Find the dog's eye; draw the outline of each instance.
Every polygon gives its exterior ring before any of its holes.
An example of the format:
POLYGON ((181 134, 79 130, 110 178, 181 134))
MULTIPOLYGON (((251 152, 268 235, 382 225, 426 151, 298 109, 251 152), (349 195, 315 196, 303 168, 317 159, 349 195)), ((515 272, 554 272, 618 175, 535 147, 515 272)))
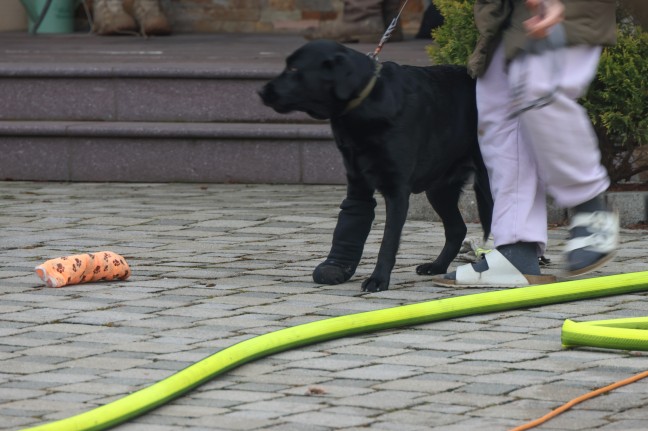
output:
POLYGON ((286 70, 287 72, 294 73, 298 71, 298 69, 294 67, 287 67, 286 70))

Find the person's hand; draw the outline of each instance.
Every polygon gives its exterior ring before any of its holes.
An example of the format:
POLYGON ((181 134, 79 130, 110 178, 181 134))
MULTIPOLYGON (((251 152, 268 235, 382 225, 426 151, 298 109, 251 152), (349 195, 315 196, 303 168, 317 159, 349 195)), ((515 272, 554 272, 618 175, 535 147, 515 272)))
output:
POLYGON ((564 18, 564 4, 559 0, 526 0, 526 6, 532 11, 533 17, 523 22, 527 31, 528 36, 532 38, 539 39, 547 37, 552 27, 561 22, 564 18))

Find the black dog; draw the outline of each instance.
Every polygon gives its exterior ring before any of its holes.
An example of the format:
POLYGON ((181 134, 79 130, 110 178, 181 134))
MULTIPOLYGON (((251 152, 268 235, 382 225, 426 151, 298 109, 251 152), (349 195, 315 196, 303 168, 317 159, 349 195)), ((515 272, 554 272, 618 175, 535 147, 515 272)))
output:
POLYGON ((304 45, 287 58, 285 71, 265 85, 259 92, 264 104, 281 113, 301 111, 317 119, 329 119, 337 145, 343 156, 347 178, 347 196, 342 203, 328 258, 315 269, 313 275, 315 282, 323 284, 338 284, 347 281, 355 272, 374 218, 375 190, 381 191, 386 203, 386 223, 376 266, 372 274, 362 285, 362 291, 382 291, 388 287, 409 205, 409 194, 424 192, 443 222, 446 240, 443 250, 434 262, 420 265, 416 273, 430 275, 444 273, 459 251, 467 229, 459 210, 458 203, 462 188, 473 173, 479 213, 486 238, 489 234, 492 215, 492 202, 486 169, 478 148, 475 84, 464 68, 457 66, 418 67, 376 62, 373 58, 332 41, 318 40, 304 45))

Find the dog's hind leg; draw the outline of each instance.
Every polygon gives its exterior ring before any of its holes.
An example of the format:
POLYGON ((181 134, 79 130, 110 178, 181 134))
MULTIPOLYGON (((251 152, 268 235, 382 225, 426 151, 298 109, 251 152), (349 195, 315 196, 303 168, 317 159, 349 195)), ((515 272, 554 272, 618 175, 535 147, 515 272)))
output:
POLYGON ((458 207, 459 200, 462 189, 462 182, 457 182, 435 190, 430 190, 426 191, 426 197, 443 222, 445 237, 445 243, 441 252, 435 261, 418 266, 416 270, 417 274, 422 275, 428 275, 445 274, 450 264, 457 255, 460 249, 467 232, 467 228, 458 207))
POLYGON ((355 199, 347 197, 341 204, 336 227, 333 236, 332 245, 327 259, 316 267, 313 273, 313 279, 316 283, 332 285, 344 283, 352 277, 361 258, 366 240, 369 234, 375 215, 374 210, 376 206, 376 201, 372 196, 369 200, 355 199))

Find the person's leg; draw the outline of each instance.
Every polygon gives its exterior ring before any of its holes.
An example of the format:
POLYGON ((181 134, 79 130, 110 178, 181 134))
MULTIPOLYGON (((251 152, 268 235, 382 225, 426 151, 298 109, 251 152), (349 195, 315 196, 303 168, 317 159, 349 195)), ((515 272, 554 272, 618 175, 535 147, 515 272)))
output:
POLYGON ((92 13, 94 18, 93 31, 100 35, 109 35, 127 33, 133 33, 137 31, 137 24, 131 15, 129 15, 123 7, 122 0, 95 0, 92 4, 92 13))
POLYGON ((547 94, 554 92, 552 99, 546 106, 527 110, 519 115, 525 132, 529 135, 534 155, 539 167, 539 174, 545 183, 548 194, 552 196, 559 206, 571 208, 603 193, 609 187, 609 180, 605 169, 600 162, 600 153, 596 136, 586 111, 576 100, 585 92, 595 74, 601 48, 578 46, 562 49, 557 52, 548 51, 540 55, 530 55, 511 63, 511 72, 516 74, 516 69, 523 68, 526 76, 527 99, 536 100, 547 94))
MULTIPOLYGON (((494 205, 491 230, 497 251, 521 274, 535 276, 540 274, 538 257, 543 253, 547 242, 547 224, 546 197, 543 186, 537 175, 537 167, 525 136, 520 129, 519 118, 511 116, 513 106, 510 94, 507 70, 503 47, 499 46, 486 73, 477 79, 477 95, 479 144, 485 164, 488 170, 494 205)), ((509 271, 510 266, 490 269, 487 258, 472 265, 472 270, 466 271, 463 267, 455 273, 445 274, 444 279, 455 280, 456 284, 462 284, 462 280, 457 279, 457 274, 474 271, 483 274, 482 285, 488 285, 488 278, 499 284, 504 278, 488 277, 488 270, 499 276, 503 272, 509 271)), ((521 279, 514 271, 511 275, 511 283, 521 279)), ((502 262, 501 258, 491 261, 502 262)), ((438 284, 446 283, 437 279, 438 284)))
POLYGON ((134 16, 140 27, 140 32, 144 35, 169 35, 172 31, 169 21, 162 8, 159 0, 124 0, 124 8, 133 16, 134 16))
POLYGON ((318 28, 309 29, 304 33, 304 37, 309 40, 322 39, 329 39, 344 43, 353 43, 357 42, 368 43, 378 43, 381 39, 386 28, 384 13, 388 13, 395 0, 345 0, 343 6, 342 16, 341 20, 321 22, 318 28))
POLYGON ((364 43, 379 42, 385 29, 382 12, 382 0, 345 0, 343 5, 342 20, 328 21, 320 22, 319 27, 308 29, 303 35, 307 40, 326 39, 334 40, 343 43, 355 43, 359 42, 364 43))
POLYGON ((480 146, 484 160, 489 172, 489 177, 494 200, 492 231, 495 246, 524 273, 539 274, 537 256, 543 253, 547 242, 547 224, 546 197, 543 185, 537 174, 537 167, 525 135, 520 130, 519 118, 511 116, 512 105, 505 59, 502 45, 496 52, 487 72, 477 80, 477 100, 479 116, 478 126, 480 146), (534 244, 537 252, 535 256, 527 252, 533 248, 525 244, 534 244), (516 251, 517 247, 520 252, 518 257, 516 251))
POLYGON ((521 131, 519 118, 511 116, 512 106, 503 47, 499 46, 489 68, 483 76, 477 79, 477 103, 479 115, 478 126, 480 147, 489 175, 495 205, 492 232, 496 246, 521 242, 535 242, 539 244, 539 251, 544 251, 547 241, 546 218, 546 197, 543 185, 538 176, 537 166, 526 135, 521 131))
POLYGON ((548 191, 558 205, 572 209, 574 214, 570 228, 571 240, 567 247, 568 271, 574 275, 584 273, 597 268, 612 257, 618 240, 618 217, 606 209, 601 195, 608 187, 610 182, 605 169, 601 164, 597 139, 586 111, 576 102, 594 78, 601 50, 597 47, 577 46, 526 57, 519 61, 514 60, 511 66, 512 73, 521 66, 525 69, 528 96, 532 101, 557 89, 548 105, 535 109, 529 109, 520 115, 523 126, 530 139, 538 166, 539 175, 545 183, 548 191))
POLYGON ((350 23, 357 23, 366 20, 377 20, 378 17, 382 23, 382 8, 383 0, 345 0, 343 8, 343 21, 350 23))

